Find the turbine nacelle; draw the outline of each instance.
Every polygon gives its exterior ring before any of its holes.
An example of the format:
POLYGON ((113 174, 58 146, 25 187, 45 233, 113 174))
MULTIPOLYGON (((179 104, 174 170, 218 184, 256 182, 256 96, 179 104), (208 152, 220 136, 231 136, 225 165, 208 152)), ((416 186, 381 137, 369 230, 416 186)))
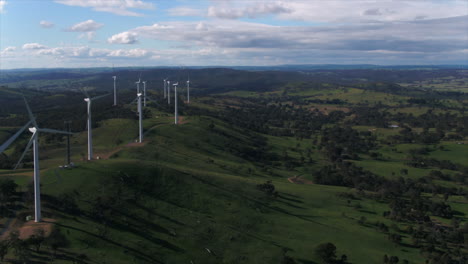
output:
POLYGON ((36 133, 38 129, 36 127, 33 127, 29 128, 29 131, 34 134, 35 133, 36 133))

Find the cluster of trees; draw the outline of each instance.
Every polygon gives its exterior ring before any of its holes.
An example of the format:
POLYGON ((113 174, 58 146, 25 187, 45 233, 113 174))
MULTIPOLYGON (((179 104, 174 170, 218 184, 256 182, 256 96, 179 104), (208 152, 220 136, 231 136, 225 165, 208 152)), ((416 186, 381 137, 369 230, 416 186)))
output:
POLYGON ((316 246, 315 251, 315 253, 324 263, 329 264, 344 264, 348 263, 348 256, 344 254, 339 258, 337 258, 337 248, 333 243, 329 242, 325 243, 323 243, 316 246))
POLYGON ((376 146, 376 137, 369 132, 359 132, 347 126, 344 127, 340 126, 326 127, 320 131, 321 135, 320 146, 326 157, 332 162, 348 159, 358 159, 358 153, 367 153, 376 146))
POLYGON ((17 192, 16 190, 18 186, 12 179, 4 177, 0 178, 0 216, 3 217, 10 217, 12 214, 12 210, 14 209, 16 198, 17 200, 17 192))
POLYGON ((29 263, 33 256, 33 252, 40 253, 43 245, 47 246, 49 250, 51 250, 55 257, 58 249, 67 247, 69 243, 68 239, 61 232, 59 228, 53 228, 47 236, 44 230, 40 228, 34 230, 32 235, 31 235, 26 239, 21 239, 18 231, 14 231, 10 232, 8 238, 0 241, 0 261, 3 262, 8 253, 12 252, 18 262, 23 263, 29 263))

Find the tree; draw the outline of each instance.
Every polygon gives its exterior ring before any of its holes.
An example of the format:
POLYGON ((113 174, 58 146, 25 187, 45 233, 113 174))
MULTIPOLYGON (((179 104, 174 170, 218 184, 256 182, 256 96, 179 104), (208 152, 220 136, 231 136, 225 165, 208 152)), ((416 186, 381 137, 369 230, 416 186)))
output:
POLYGON ((9 246, 9 241, 5 240, 0 240, 0 261, 3 262, 4 258, 8 253, 8 251, 10 244, 9 246))
POLYGON ((28 249, 28 244, 24 241, 19 238, 19 232, 17 231, 12 231, 9 236, 8 241, 9 244, 13 250, 14 254, 18 259, 21 263, 27 263, 30 257, 30 252, 28 249))
POLYGON ((329 243, 324 243, 317 246, 315 250, 316 255, 326 263, 334 263, 336 260, 336 247, 333 243, 327 242, 329 243))
POLYGON ((43 229, 41 228, 37 228, 36 230, 35 228, 33 235, 30 236, 28 240, 28 244, 33 245, 35 248, 38 253, 42 244, 45 240, 45 233, 43 229))
POLYGON ((58 248, 68 247, 69 242, 65 236, 60 231, 60 229, 54 228, 51 233, 49 237, 45 240, 45 243, 54 251, 54 255, 56 255, 56 252, 58 248))
POLYGON ((399 262, 399 258, 396 256, 391 256, 388 263, 393 264, 395 264, 399 262))
POLYGON ((296 263, 293 258, 292 258, 288 256, 283 256, 283 258, 281 264, 294 264, 296 263))

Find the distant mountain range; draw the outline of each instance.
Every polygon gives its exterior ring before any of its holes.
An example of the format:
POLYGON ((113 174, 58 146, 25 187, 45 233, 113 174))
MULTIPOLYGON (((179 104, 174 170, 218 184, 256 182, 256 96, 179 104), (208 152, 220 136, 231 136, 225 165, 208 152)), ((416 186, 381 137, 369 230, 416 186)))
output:
MULTIPOLYGON (((300 64, 298 65, 284 65, 262 66, 224 66, 220 65, 206 66, 156 66, 134 67, 121 67, 113 69, 115 70, 127 70, 150 69, 175 69, 179 68, 198 69, 221 68, 227 68, 240 70, 261 71, 305 71, 328 70, 345 70, 368 69, 405 70, 425 70, 448 69, 468 69, 468 65, 386 65, 360 64, 300 64)), ((0 72, 6 72, 10 73, 17 72, 44 72, 51 71, 58 72, 63 71, 81 73, 88 73, 112 71, 112 67, 98 67, 94 68, 33 68, 11 69, 1 69, 0 72)))

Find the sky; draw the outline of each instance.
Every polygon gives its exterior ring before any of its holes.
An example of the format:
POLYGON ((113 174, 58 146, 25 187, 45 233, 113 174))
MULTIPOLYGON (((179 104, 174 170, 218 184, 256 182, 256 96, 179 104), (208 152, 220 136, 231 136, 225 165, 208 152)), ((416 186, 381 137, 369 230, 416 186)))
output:
POLYGON ((89 67, 164 66, 260 66, 290 64, 354 64, 409 65, 468 64, 468 0, 152 0, 0 0, 0 69, 24 68, 89 67))

